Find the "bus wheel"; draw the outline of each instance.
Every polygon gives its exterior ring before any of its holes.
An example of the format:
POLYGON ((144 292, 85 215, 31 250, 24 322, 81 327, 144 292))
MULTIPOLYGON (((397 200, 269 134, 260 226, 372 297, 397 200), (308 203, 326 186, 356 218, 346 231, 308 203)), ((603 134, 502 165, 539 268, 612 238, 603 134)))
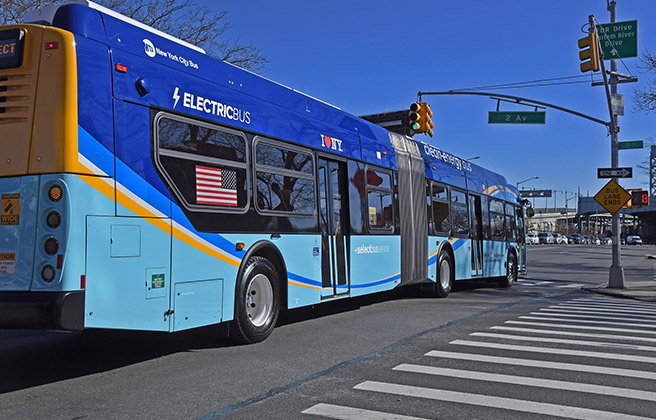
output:
POLYGON ((453 282, 453 265, 450 254, 447 252, 440 252, 438 259, 437 269, 438 279, 434 286, 434 295, 437 297, 444 298, 450 293, 453 282))
POLYGON ((253 257, 248 260, 242 276, 238 279, 235 320, 238 336, 234 337, 238 342, 247 343, 254 343, 263 341, 271 334, 278 318, 279 306, 279 280, 277 272, 269 260, 262 257, 253 257))
POLYGON ((508 288, 512 286, 516 282, 518 274, 518 270, 516 256, 512 253, 508 254, 507 269, 507 276, 500 278, 499 285, 504 288, 508 288))

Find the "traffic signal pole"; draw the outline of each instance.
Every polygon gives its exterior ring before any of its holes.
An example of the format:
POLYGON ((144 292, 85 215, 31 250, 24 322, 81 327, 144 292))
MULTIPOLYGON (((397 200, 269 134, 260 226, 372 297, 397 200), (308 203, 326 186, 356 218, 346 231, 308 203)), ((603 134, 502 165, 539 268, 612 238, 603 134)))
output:
MULTIPOLYGON (((617 60, 611 59, 610 83, 607 76, 603 51, 598 44, 598 58, 604 82, 610 118, 608 126, 610 132, 611 142, 611 168, 615 169, 619 167, 618 155, 619 145, 618 136, 619 128, 617 115, 613 112, 611 100, 617 93, 618 76, 617 75, 617 60)), ((612 260, 609 275, 608 288, 615 288, 622 289, 625 287, 624 276, 624 271, 621 262, 621 255, 620 250, 621 244, 619 211, 612 215, 611 223, 612 243, 612 260)), ((610 18, 611 23, 616 22, 616 0, 610 0, 608 3, 608 9, 611 15, 610 18)), ((596 25, 594 15, 589 15, 589 22, 591 33, 597 33, 596 25)), ((587 71, 582 63, 581 71, 587 71)), ((612 178, 613 181, 618 182, 618 178, 612 178)), ((597 36, 595 39, 601 41, 597 36)))

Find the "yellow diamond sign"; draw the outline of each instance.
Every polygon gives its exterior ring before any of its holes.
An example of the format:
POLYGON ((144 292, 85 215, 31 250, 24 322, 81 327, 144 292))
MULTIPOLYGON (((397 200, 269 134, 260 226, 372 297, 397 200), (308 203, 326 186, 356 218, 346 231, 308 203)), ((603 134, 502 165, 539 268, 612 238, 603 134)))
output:
POLYGON ((609 212, 609 213, 614 214, 626 204, 631 198, 631 194, 622 188, 618 183, 613 180, 611 180, 594 196, 595 200, 609 212))

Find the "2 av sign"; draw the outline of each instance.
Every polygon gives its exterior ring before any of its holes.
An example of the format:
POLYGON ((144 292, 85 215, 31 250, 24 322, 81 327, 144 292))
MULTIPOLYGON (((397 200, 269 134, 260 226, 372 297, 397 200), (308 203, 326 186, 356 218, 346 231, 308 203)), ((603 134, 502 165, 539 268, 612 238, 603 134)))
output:
POLYGON ((488 124, 545 124, 546 117, 546 113, 543 111, 531 112, 533 111, 490 111, 488 115, 488 124))

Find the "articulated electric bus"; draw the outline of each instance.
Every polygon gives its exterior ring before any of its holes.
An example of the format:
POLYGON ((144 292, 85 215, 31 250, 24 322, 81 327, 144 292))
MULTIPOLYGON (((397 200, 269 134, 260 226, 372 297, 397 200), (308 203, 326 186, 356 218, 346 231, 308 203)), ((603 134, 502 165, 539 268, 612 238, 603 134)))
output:
POLYGON ((174 332, 230 321, 232 335, 245 342, 263 341, 274 329, 279 311, 394 289, 406 285, 421 285, 435 296, 447 296, 454 281, 489 277, 509 287, 525 267, 523 248, 523 214, 516 190, 504 177, 427 144, 388 131, 316 99, 206 55, 205 51, 94 4, 77 2, 34 12, 31 23, 0 27, 0 323, 1 327, 76 330, 99 328, 174 332))

